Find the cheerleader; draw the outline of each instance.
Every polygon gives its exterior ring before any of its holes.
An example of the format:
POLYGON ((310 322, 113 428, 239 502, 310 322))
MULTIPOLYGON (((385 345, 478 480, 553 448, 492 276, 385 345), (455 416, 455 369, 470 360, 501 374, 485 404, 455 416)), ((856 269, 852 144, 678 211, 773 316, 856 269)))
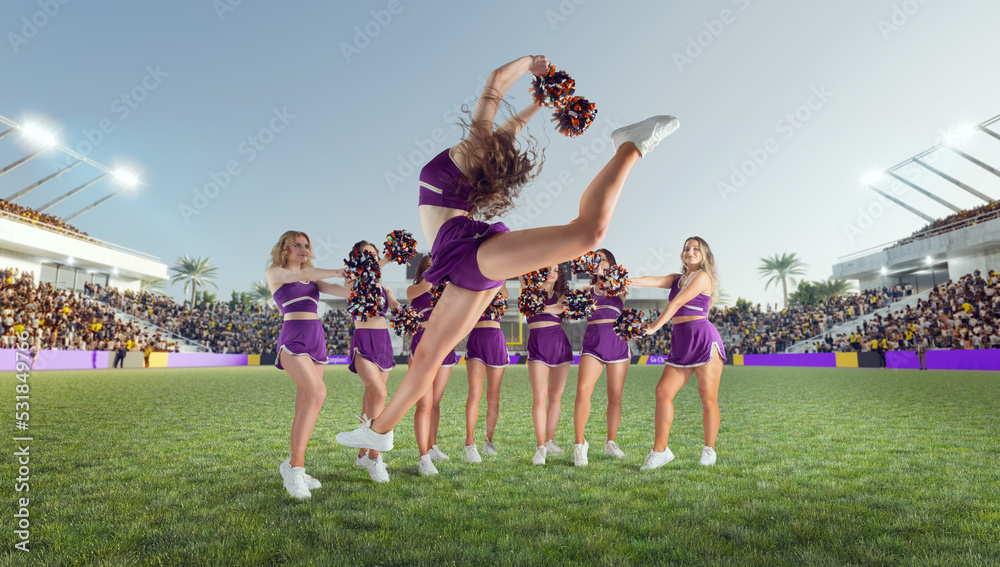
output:
MULTIPOLYGON (((386 302, 381 311, 366 321, 359 320, 357 316, 352 314, 355 328, 350 343, 350 359, 349 370, 361 377, 365 390, 361 418, 362 422, 367 421, 367 415, 377 415, 384 408, 387 397, 387 389, 386 385, 390 370, 395 366, 390 336, 385 316, 386 308, 395 309, 399 306, 391 289, 378 285, 386 302)), ((380 451, 370 448, 361 448, 356 463, 359 468, 367 469, 372 480, 380 483, 389 481, 389 476, 380 451)), ((366 251, 372 254, 378 261, 380 268, 388 264, 390 259, 379 256, 378 249, 370 242, 361 240, 352 247, 352 252, 366 251)), ((355 281, 351 286, 353 290, 357 285, 355 281)))
MULTIPOLYGON (((437 436, 440 418, 440 404, 456 358, 454 349, 446 355, 436 374, 432 388, 416 403, 414 417, 414 430, 419 450, 418 471, 424 475, 433 475, 439 473, 433 462, 450 460, 449 456, 441 451, 437 443, 437 436)), ((432 286, 423 277, 424 272, 431 266, 432 260, 430 255, 425 255, 418 263, 414 282, 407 290, 407 296, 410 304, 427 321, 432 311, 432 286)), ((411 359, 424 333, 423 325, 411 339, 410 348, 411 359)))
POLYGON ((648 328, 647 335, 653 334, 668 321, 672 319, 671 348, 661 378, 656 388, 655 435, 654 445, 641 469, 648 470, 661 467, 675 458, 667 445, 674 414, 673 398, 693 374, 697 375, 698 388, 703 408, 704 445, 700 461, 701 465, 710 466, 716 463, 715 443, 720 424, 720 412, 718 402, 718 391, 726 355, 720 334, 707 318, 712 298, 719 289, 714 257, 707 243, 701 237, 691 237, 685 241, 681 257, 683 265, 681 273, 659 277, 649 276, 633 280, 631 285, 669 289, 669 305, 648 328))
POLYGON ((596 251, 601 260, 596 275, 591 277, 590 292, 594 300, 594 309, 589 317, 583 341, 578 373, 578 385, 574 415, 575 440, 574 449, 574 466, 587 466, 589 445, 585 438, 585 428, 590 415, 592 392, 605 366, 607 371, 607 438, 604 449, 606 454, 618 458, 623 458, 624 454, 615 441, 622 416, 622 396, 631 356, 630 346, 615 333, 613 325, 622 311, 624 303, 622 297, 612 297, 605 294, 600 283, 600 276, 612 266, 617 265, 613 254, 604 248, 596 251))
MULTIPOLYGON (((532 417, 536 438, 536 452, 531 462, 535 465, 545 465, 547 453, 556 454, 564 452, 553 440, 560 414, 562 397, 573 357, 571 346, 561 323, 563 296, 569 287, 564 271, 557 265, 548 267, 548 275, 541 287, 548 297, 543 312, 526 318, 529 330, 528 349, 528 373, 533 394, 532 407, 532 417)), ((521 285, 526 286, 522 276, 521 285)))
MULTIPOLYGON (((498 455, 493 438, 498 419, 500 389, 504 373, 509 360, 505 337, 498 321, 490 313, 495 308, 492 302, 470 332, 467 342, 466 364, 469 387, 466 409, 466 434, 465 447, 468 463, 478 463, 482 460, 475 445, 474 432, 479 415, 484 376, 487 383, 487 424, 486 435, 483 446, 483 453, 489 455, 498 455)), ((505 286, 501 286, 499 291, 495 296, 494 302, 502 300, 502 308, 506 308, 506 300, 508 293, 505 286)))
POLYGON ((434 285, 449 281, 425 330, 424 337, 392 400, 379 416, 351 431, 336 435, 339 443, 353 447, 392 448, 392 429, 431 387, 441 360, 474 326, 505 280, 545 266, 567 261, 599 246, 609 228, 613 211, 631 168, 680 125, 675 117, 658 116, 616 130, 610 134, 615 153, 582 193, 578 218, 564 225, 510 231, 502 222, 484 223, 511 210, 521 189, 536 177, 543 161, 533 137, 522 146, 516 135, 541 108, 533 103, 496 128, 495 119, 506 91, 525 73, 544 74, 550 69, 545 56, 524 56, 490 72, 463 141, 434 157, 421 171, 418 210, 425 236, 432 245, 434 264, 423 276, 434 285))
POLYGON ((291 445, 289 458, 280 464, 279 469, 285 488, 292 497, 300 499, 310 498, 311 491, 321 487, 320 482, 306 473, 304 467, 305 450, 326 395, 323 373, 328 360, 325 334, 317 313, 320 292, 342 296, 343 286, 322 281, 328 278, 343 277, 345 271, 314 268, 311 263, 312 255, 310 238, 304 232, 288 231, 281 236, 271 251, 272 261, 265 273, 268 286, 283 316, 283 323, 278 337, 276 367, 285 371, 291 376, 297 387, 294 416, 291 428, 291 445))

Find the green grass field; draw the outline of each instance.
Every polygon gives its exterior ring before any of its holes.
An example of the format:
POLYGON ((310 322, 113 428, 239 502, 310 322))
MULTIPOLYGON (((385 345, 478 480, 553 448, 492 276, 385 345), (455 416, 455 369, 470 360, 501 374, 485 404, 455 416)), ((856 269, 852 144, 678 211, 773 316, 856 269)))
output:
MULTIPOLYGON (((678 459, 655 472, 638 471, 653 441, 653 390, 661 368, 633 366, 626 385, 623 420, 618 440, 627 457, 620 461, 603 455, 605 397, 599 384, 589 427, 590 467, 572 467, 572 416, 576 370, 571 372, 556 440, 570 453, 552 456, 544 468, 530 465, 534 449, 526 368, 520 365, 507 370, 495 443, 502 453, 474 466, 463 461, 464 405, 467 388, 464 367, 456 367, 444 399, 439 444, 452 458, 435 478, 418 476, 411 416, 396 428, 396 449, 386 456, 391 483, 377 486, 353 464, 355 452, 333 442, 334 433, 353 427, 362 392, 361 382, 343 368, 327 368, 328 397, 311 441, 306 469, 324 483, 309 502, 292 501, 283 488, 276 467, 287 455, 294 386, 288 375, 273 368, 51 372, 31 375, 30 554, 14 550, 15 481, 14 377, 0 377, 10 429, 3 466, 5 565, 579 565, 1000 565, 1000 374, 726 367, 720 394, 722 420, 716 467, 700 467, 701 407, 693 381, 679 393, 670 445, 678 459)), ((486 418, 484 401, 477 440, 481 445, 486 418)), ((402 366, 390 377, 390 392, 404 374, 402 366)))

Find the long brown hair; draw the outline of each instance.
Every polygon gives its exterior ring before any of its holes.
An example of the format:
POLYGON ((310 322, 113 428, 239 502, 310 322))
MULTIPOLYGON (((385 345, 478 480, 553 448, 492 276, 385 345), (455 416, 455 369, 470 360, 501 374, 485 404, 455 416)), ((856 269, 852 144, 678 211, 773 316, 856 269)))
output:
POLYGON ((421 257, 416 268, 415 274, 415 278, 413 282, 414 286, 424 281, 423 275, 426 270, 430 268, 431 262, 431 258, 430 253, 421 257))
MULTIPOLYGON (((461 121, 461 125, 466 131, 466 139, 475 138, 477 143, 467 145, 473 148, 467 160, 469 171, 465 172, 472 189, 469 199, 474 215, 486 220, 501 216, 514 206, 514 201, 520 194, 522 187, 534 180, 540 174, 544 160, 544 151, 534 137, 526 134, 523 146, 512 132, 495 130, 492 123, 472 121, 471 116, 469 122, 461 121)), ((510 105, 498 95, 483 95, 484 97, 501 99, 504 108, 510 110, 510 105)))
POLYGON ((303 267, 312 267, 311 261, 314 257, 309 236, 303 232, 290 230, 281 235, 277 243, 272 247, 271 254, 271 264, 267 268, 276 267, 284 268, 287 262, 288 253, 288 249, 300 236, 305 238, 309 245, 309 257, 305 263, 303 263, 303 267))
MULTIPOLYGON (((616 260, 613 254, 608 250, 604 248, 594 250, 595 253, 599 252, 604 254, 610 266, 616 266, 617 264, 616 260)), ((595 285, 598 280, 598 275, 591 275, 591 285, 595 285)))
POLYGON ((559 264, 557 267, 557 278, 553 286, 553 296, 559 297, 566 293, 569 289, 569 283, 566 274, 567 270, 565 264, 559 264))

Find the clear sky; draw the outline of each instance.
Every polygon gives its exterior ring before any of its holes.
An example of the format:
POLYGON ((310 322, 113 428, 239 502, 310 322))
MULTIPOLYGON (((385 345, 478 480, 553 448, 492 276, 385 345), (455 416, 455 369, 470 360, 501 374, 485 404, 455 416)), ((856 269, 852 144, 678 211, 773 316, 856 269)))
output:
MULTIPOLYGON (((575 216, 581 190, 612 153, 607 135, 612 128, 656 114, 674 114, 683 126, 633 169, 605 244, 634 275, 676 272, 684 237, 702 235, 715 251, 722 286, 727 295, 772 303, 781 299, 755 272, 762 256, 794 251, 809 265, 807 279, 826 279, 837 258, 908 235, 926 222, 896 206, 880 209, 876 194, 859 186, 858 178, 869 170, 889 167, 934 144, 940 131, 1000 114, 1000 3, 984 0, 848 0, 821 2, 745 0, 618 2, 587 0, 484 2, 198 0, 186 2, 35 0, 4 2, 0 8, 0 114, 18 122, 37 121, 56 129, 60 142, 104 164, 134 167, 144 183, 135 191, 121 194, 72 223, 94 237, 156 255, 171 266, 180 255, 213 257, 221 299, 263 277, 269 249, 285 229, 310 233, 322 266, 339 267, 353 241, 382 239, 392 229, 406 228, 422 239, 416 208, 417 171, 431 156, 460 140, 456 122, 463 103, 472 103, 489 71, 521 55, 542 54, 575 78, 579 94, 598 104, 595 126, 578 139, 556 133, 541 112, 530 131, 547 144, 545 170, 506 222, 515 228, 566 222, 575 216), (866 220, 858 210, 879 212, 866 220)), ((57 155, 41 156, 0 179, 4 196, 52 171, 57 155)), ((80 183, 86 172, 73 172, 16 202, 37 207, 80 183)), ((116 188, 107 180, 54 207, 50 212, 64 217, 116 188)), ((968 142, 983 157, 1000 163, 1000 142, 978 134, 968 142)), ((899 195, 935 218, 949 210, 908 190, 899 195)), ((963 208, 978 204, 974 198, 944 184, 926 181, 963 208)), ((0 158, 6 164, 27 151, 12 137, 0 141, 0 158)), ((970 171, 980 189, 992 197, 1000 196, 996 177, 970 171)), ((527 105, 530 78, 526 75, 509 92, 513 105, 527 105)), ((394 268, 386 278, 401 281, 402 268, 394 268)), ((964 168, 943 156, 942 167, 964 168)))

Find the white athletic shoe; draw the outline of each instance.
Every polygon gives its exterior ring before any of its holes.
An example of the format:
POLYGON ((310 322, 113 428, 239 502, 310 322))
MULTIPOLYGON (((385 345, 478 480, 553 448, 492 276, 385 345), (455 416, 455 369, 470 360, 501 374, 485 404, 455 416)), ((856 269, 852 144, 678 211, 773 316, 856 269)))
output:
POLYGON ((574 444, 574 462, 575 466, 588 466, 588 457, 589 443, 585 441, 583 444, 574 444))
POLYGON ((618 458, 624 458, 625 456, 624 452, 621 450, 615 441, 607 441, 605 445, 605 454, 618 458))
POLYGON ((370 429, 372 420, 368 419, 363 421, 355 430, 347 432, 341 432, 336 435, 336 441, 340 444, 348 447, 373 449, 380 452, 384 452, 392 450, 393 446, 393 431, 391 430, 383 434, 376 433, 370 429))
POLYGON ((370 465, 368 461, 370 460, 368 456, 367 451, 366 453, 358 457, 356 461, 356 467, 361 468, 368 469, 370 465))
POLYGON ((469 463, 480 463, 482 460, 475 445, 474 444, 465 446, 467 457, 469 463))
POLYGON ((303 467, 290 467, 288 461, 280 463, 279 470, 282 477, 284 486, 288 492, 290 496, 299 499, 307 499, 312 496, 306 484, 303 467))
POLYGON ((483 453, 489 455, 497 455, 498 453, 492 441, 486 440, 483 446, 483 453))
MULTIPOLYGON (((303 471, 303 473, 306 483, 307 488, 311 491, 322 487, 320 481, 319 481, 303 471)), ((286 461, 282 463, 282 466, 286 466, 290 469, 290 456, 286 461)))
POLYGON ((673 453, 667 448, 662 452, 656 452, 651 450, 647 456, 644 463, 640 468, 640 470, 650 470, 658 468, 670 462, 674 459, 673 453))
POLYGON ((712 447, 704 446, 702 451, 702 455, 700 460, 700 464, 704 466, 710 466, 715 464, 717 457, 716 453, 712 447))
POLYGON ((434 444, 430 449, 428 453, 433 461, 446 461, 450 460, 450 457, 442 452, 437 444, 434 444))
POLYGON ((679 128, 679 120, 672 116, 662 115, 652 117, 643 121, 620 128, 611 133, 611 137, 615 150, 625 143, 632 141, 643 157, 661 141, 679 128))
POLYGON ((552 440, 548 440, 545 444, 546 451, 550 454, 560 454, 565 452, 552 440))
POLYGON ((532 460, 532 465, 544 465, 546 462, 546 448, 543 444, 542 446, 537 446, 535 454, 532 460))
POLYGON ((367 467, 371 478, 374 482, 379 483, 389 482, 389 476, 381 454, 375 459, 367 458, 369 467, 367 467))
POLYGON ((429 475, 435 475, 439 473, 439 472, 433 463, 429 453, 420 457, 418 463, 418 469, 419 473, 426 476, 429 475))

